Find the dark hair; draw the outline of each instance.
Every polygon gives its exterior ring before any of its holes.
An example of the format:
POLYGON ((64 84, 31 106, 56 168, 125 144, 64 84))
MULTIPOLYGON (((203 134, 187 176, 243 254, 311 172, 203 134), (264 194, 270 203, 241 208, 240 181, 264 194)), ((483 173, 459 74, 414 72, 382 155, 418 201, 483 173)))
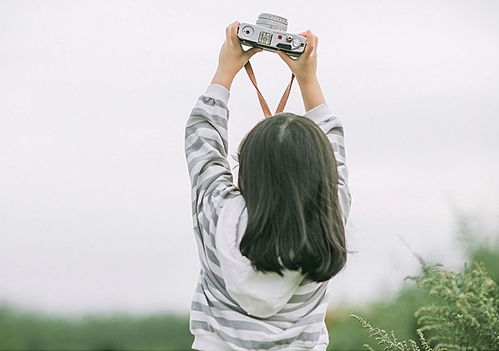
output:
POLYGON ((345 231, 338 199, 338 178, 336 161, 332 146, 325 133, 310 119, 291 113, 280 113, 258 123, 247 135, 242 142, 239 149, 239 165, 238 186, 246 201, 248 216, 247 228, 242 238, 239 249, 252 263, 255 269, 265 272, 275 272, 281 274, 283 269, 300 270, 308 279, 319 282, 328 280, 339 272, 346 263, 345 231))

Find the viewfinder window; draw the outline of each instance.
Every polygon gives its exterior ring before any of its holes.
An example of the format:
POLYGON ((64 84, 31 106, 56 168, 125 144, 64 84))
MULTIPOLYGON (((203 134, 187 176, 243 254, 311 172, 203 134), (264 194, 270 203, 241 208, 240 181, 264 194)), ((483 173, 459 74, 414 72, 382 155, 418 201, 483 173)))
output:
POLYGON ((272 37, 272 35, 271 33, 261 32, 259 37, 258 42, 259 44, 270 45, 272 37))

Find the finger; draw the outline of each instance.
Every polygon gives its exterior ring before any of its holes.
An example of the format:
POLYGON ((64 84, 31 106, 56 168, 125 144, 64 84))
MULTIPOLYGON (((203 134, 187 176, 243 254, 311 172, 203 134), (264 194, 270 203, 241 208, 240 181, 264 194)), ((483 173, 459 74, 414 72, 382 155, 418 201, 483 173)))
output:
POLYGON ((238 21, 234 22, 230 24, 226 27, 226 39, 229 41, 233 40, 232 39, 232 29, 234 25, 234 24, 238 21))
POLYGON ((306 38, 306 44, 301 56, 305 54, 308 55, 310 49, 310 45, 311 39, 310 41, 311 32, 312 31, 308 30, 297 34, 299 35, 306 38))
POLYGON ((318 42, 319 40, 317 36, 315 35, 313 35, 314 43, 314 52, 316 52, 318 47, 318 42))
POLYGON ((285 53, 282 51, 278 50, 277 53, 287 65, 291 68, 291 64, 292 65, 294 60, 289 56, 285 53))
POLYGON ((254 55, 259 52, 261 52, 264 50, 260 48, 252 48, 244 52, 246 57, 248 60, 254 55))
POLYGON ((297 34, 299 35, 306 38, 307 39, 306 44, 304 50, 300 56, 308 56, 311 54, 311 50, 313 45, 310 45, 312 33, 310 30, 306 30, 308 31, 305 31, 297 34))
POLYGON ((237 21, 236 21, 232 23, 230 27, 230 38, 232 41, 236 41, 237 39, 237 30, 240 23, 237 21))
POLYGON ((304 37, 306 37, 308 40, 312 35, 313 37, 313 34, 311 30, 309 28, 308 30, 297 34, 304 37))
POLYGON ((316 47, 315 35, 309 30, 306 32, 307 42, 305 49, 303 53, 306 57, 307 56, 311 55, 314 51, 316 47))
POLYGON ((310 55, 313 56, 317 56, 318 48, 318 39, 316 38, 315 40, 314 47, 310 55))

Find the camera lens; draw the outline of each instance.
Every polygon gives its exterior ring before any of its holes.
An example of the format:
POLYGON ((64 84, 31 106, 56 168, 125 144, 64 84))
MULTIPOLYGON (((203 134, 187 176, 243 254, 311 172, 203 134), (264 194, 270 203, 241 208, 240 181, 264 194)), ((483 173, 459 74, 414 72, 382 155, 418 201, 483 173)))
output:
POLYGON ((286 18, 271 14, 267 13, 261 13, 258 18, 258 19, 256 23, 257 25, 272 29, 275 29, 284 32, 288 31, 287 30, 287 20, 286 18))

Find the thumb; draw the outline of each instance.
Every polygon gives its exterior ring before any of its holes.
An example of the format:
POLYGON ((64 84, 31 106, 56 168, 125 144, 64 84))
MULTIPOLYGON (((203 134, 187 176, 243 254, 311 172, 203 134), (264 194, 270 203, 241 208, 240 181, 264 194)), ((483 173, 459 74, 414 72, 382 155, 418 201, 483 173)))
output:
POLYGON ((247 58, 248 59, 249 59, 255 54, 259 52, 261 52, 264 50, 260 48, 252 48, 248 50, 245 53, 245 54, 247 58))
POLYGON ((282 51, 278 50, 277 53, 290 68, 291 68, 291 66, 294 61, 294 60, 290 58, 287 54, 282 51))

